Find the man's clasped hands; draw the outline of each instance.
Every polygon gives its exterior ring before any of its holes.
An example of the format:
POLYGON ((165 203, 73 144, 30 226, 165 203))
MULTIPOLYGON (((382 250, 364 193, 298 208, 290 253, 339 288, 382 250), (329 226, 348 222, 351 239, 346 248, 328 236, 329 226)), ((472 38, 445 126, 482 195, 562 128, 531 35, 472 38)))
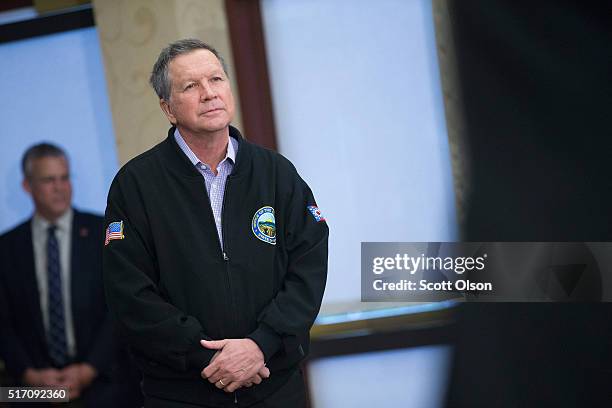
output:
POLYGON ((242 387, 250 387, 255 384, 260 384, 262 380, 270 376, 270 371, 265 365, 264 360, 264 356, 258 345, 251 339, 246 338, 244 339, 229 339, 209 341, 205 340, 200 341, 203 347, 217 351, 212 358, 210 364, 202 370, 201 374, 202 378, 206 379, 217 387, 229 393, 233 392, 242 387))

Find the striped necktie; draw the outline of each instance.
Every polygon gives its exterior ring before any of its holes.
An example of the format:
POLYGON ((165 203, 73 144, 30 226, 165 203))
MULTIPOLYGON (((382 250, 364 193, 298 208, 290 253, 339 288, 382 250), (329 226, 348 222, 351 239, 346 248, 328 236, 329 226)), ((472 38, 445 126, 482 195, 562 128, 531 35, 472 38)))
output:
POLYGON ((62 367, 66 365, 68 357, 65 325, 64 306, 62 292, 62 283, 58 241, 55 232, 57 228, 54 224, 48 227, 47 250, 47 268, 48 290, 48 313, 49 317, 48 338, 49 355, 55 367, 62 367))

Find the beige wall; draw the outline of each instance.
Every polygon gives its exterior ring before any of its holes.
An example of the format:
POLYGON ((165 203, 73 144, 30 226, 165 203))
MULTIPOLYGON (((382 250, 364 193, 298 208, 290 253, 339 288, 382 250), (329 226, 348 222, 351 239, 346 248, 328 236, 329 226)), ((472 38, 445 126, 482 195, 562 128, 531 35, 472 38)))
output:
MULTIPOLYGON (((176 39, 194 37, 211 44, 223 55, 227 63, 236 101, 240 101, 236 84, 226 15, 223 0, 93 0, 94 15, 100 38, 120 166, 165 138, 169 125, 159 106, 158 99, 148 83, 150 71, 161 49, 176 39)), ((239 128, 241 120, 240 109, 238 105, 234 122, 239 128)))

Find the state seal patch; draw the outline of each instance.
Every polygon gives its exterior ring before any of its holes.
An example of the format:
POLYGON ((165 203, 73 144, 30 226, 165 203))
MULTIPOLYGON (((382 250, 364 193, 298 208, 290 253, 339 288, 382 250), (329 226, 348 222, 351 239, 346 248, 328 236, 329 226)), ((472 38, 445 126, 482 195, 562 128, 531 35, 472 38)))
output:
POLYGON ((252 222, 252 231, 255 236, 262 241, 272 245, 276 245, 276 231, 274 209, 269 206, 265 206, 255 212, 252 222))

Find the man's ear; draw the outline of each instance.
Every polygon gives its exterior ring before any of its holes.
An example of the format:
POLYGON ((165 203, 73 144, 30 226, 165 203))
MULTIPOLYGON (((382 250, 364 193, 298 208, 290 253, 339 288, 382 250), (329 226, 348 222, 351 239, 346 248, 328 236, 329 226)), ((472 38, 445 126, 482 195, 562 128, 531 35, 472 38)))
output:
POLYGON ((176 119, 174 115, 172 114, 172 110, 169 104, 166 100, 160 98, 159 103, 161 108, 164 113, 172 125, 176 125, 176 119))
POLYGON ((24 177, 22 181, 22 187, 24 191, 31 195, 31 186, 29 180, 26 178, 28 177, 24 177))

